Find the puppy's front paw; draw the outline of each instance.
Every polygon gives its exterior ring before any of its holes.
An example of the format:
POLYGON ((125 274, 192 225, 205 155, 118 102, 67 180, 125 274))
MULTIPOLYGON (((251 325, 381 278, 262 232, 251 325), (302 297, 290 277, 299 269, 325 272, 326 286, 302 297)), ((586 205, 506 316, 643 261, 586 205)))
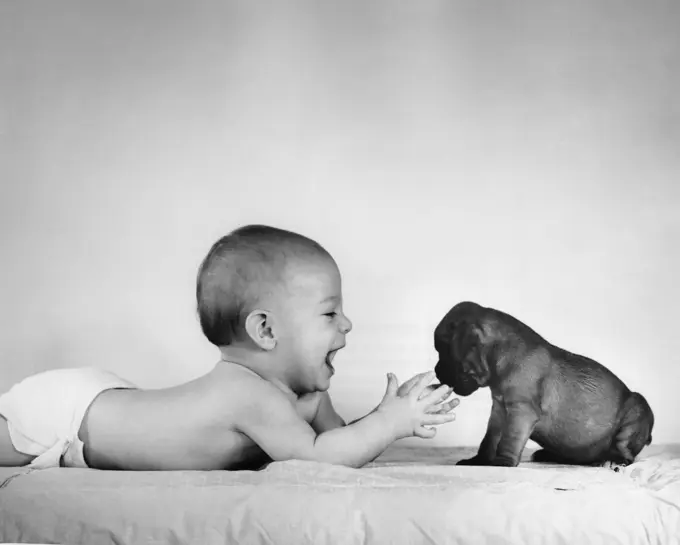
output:
POLYGON ((519 463, 515 461, 510 459, 498 457, 497 457, 489 464, 493 466, 506 467, 516 467, 519 463))
POLYGON ((456 465, 480 466, 490 465, 490 461, 481 457, 477 455, 471 458, 467 459, 460 460, 456 465))

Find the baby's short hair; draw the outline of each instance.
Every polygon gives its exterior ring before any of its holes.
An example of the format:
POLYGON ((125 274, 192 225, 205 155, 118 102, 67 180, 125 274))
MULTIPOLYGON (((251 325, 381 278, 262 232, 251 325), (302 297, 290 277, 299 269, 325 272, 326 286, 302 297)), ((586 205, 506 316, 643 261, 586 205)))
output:
POLYGON ((286 265, 291 258, 330 257, 329 253, 318 243, 302 235, 289 231, 264 225, 248 225, 239 228, 221 238, 213 245, 199 268, 196 292, 198 313, 202 330, 209 341, 219 347, 228 345, 242 337, 245 331, 245 318, 256 306, 264 294, 282 282, 286 265))

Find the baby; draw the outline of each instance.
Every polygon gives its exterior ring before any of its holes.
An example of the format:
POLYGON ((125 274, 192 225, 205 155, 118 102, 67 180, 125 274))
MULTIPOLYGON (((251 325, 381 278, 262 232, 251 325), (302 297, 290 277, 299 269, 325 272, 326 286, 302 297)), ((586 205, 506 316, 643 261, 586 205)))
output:
POLYGON ((164 389, 141 389, 109 372, 92 368, 52 370, 28 377, 0 397, 0 465, 40 468, 60 466, 129 470, 181 470, 256 469, 269 462, 298 459, 360 467, 378 457, 393 441, 410 436, 434 437, 436 426, 454 420, 453 411, 459 400, 446 401, 452 390, 446 386, 429 386, 435 373, 420 373, 399 387, 396 377, 390 372, 385 395, 376 408, 367 415, 347 425, 335 411, 327 392, 334 372, 333 361, 353 326, 342 310, 341 276, 334 260, 321 245, 297 233, 260 225, 241 227, 216 242, 202 263, 197 278, 198 313, 204 334, 221 352, 221 361, 208 373, 190 382, 164 389))

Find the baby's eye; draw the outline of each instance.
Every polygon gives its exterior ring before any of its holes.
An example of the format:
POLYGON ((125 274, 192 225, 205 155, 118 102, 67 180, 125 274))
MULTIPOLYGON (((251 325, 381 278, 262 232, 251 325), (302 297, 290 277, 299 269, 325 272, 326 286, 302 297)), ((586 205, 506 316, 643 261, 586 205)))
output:
POLYGON ((336 316, 337 313, 335 312, 328 312, 330 313, 325 313, 324 315, 332 318, 336 316))

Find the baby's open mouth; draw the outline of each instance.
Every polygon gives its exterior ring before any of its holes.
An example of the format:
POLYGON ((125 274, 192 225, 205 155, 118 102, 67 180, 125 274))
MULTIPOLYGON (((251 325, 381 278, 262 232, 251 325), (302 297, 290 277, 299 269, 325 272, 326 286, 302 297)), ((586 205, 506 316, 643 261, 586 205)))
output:
POLYGON ((332 364, 332 360, 333 360, 337 352, 343 348, 344 348, 345 344, 343 343, 342 345, 337 348, 334 349, 329 351, 326 355, 325 359, 325 363, 332 372, 334 372, 334 368, 332 364))
POLYGON ((334 357, 337 350, 333 350, 333 351, 328 352, 325 358, 325 363, 334 373, 334 368, 332 364, 332 361, 334 357))

